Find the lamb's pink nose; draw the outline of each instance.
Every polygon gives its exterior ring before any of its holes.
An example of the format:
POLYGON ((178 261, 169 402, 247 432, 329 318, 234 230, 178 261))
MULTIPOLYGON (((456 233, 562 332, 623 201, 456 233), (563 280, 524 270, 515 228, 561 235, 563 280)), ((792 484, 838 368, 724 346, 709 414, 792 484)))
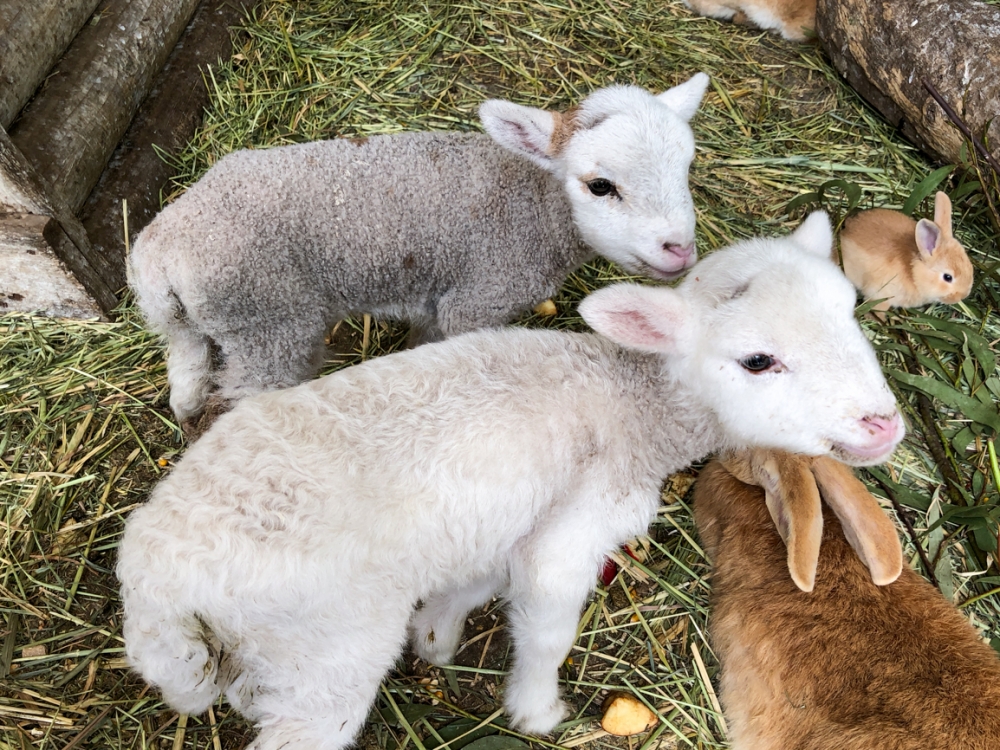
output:
POLYGON ((864 426, 872 436, 883 434, 887 437, 895 437, 900 425, 900 418, 897 412, 891 417, 875 416, 873 415, 865 417, 861 420, 864 426))
POLYGON ((678 257, 680 260, 684 261, 685 265, 690 265, 694 258, 695 254, 695 246, 694 241, 683 246, 675 243, 665 242, 662 248, 667 252, 678 257))

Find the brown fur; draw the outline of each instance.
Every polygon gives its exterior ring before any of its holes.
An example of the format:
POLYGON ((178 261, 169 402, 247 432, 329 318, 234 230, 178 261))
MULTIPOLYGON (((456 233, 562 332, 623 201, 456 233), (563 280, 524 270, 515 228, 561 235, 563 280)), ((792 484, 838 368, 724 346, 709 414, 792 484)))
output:
POLYGON ((732 20, 735 24, 754 26, 775 31, 790 41, 807 41, 815 27, 816 7, 816 0, 685 0, 686 4, 698 14, 715 18, 732 20))
POLYGON ((847 219, 840 234, 841 252, 845 274, 867 299, 887 298, 874 309, 884 310, 894 307, 911 307, 936 302, 955 303, 966 297, 972 288, 973 268, 964 249, 952 234, 951 205, 946 193, 938 192, 935 203, 935 222, 941 233, 940 244, 930 257, 922 253, 916 244, 917 221, 897 211, 882 209, 863 211, 847 219), (946 271, 954 277, 953 283, 944 282, 942 276, 946 271))
POLYGON ((561 113, 556 111, 551 112, 554 122, 554 128, 550 141, 548 150, 549 156, 558 156, 563 150, 578 127, 577 113, 578 107, 572 107, 565 112, 561 113))
POLYGON ((696 486, 694 512, 698 530, 713 563, 711 637, 722 665, 721 692, 734 750, 993 750, 1000 748, 1000 660, 963 617, 938 591, 907 567, 893 584, 877 587, 846 540, 836 516, 825 506, 821 553, 814 592, 801 592, 790 579, 786 567, 786 550, 766 508, 762 489, 741 483, 716 460, 703 471, 696 486))

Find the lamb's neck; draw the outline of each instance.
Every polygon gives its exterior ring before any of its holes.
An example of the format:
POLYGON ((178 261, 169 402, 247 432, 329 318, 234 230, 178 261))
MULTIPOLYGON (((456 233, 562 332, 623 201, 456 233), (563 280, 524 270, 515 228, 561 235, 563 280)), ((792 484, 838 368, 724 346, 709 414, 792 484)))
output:
POLYGON ((546 209, 546 230, 551 240, 550 245, 560 256, 558 260, 567 273, 575 270, 585 263, 597 256, 597 252, 585 242, 577 228, 573 216, 571 204, 559 179, 537 167, 537 178, 539 182, 539 194, 546 209))
POLYGON ((695 392, 677 380, 662 357, 618 348, 618 370, 622 376, 622 385, 637 408, 637 422, 641 427, 641 434, 637 436, 649 447, 652 461, 663 470, 664 475, 677 471, 721 448, 724 442, 724 433, 714 413, 700 402, 695 392))

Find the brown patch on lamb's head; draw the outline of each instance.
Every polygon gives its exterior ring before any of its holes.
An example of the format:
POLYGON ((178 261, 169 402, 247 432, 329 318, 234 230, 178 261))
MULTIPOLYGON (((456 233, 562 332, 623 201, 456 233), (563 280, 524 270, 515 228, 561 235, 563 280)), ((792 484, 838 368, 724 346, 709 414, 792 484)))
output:
POLYGON ((548 150, 549 156, 558 156, 563 150, 579 126, 578 117, 579 107, 572 107, 565 112, 551 111, 554 123, 554 127, 548 150))

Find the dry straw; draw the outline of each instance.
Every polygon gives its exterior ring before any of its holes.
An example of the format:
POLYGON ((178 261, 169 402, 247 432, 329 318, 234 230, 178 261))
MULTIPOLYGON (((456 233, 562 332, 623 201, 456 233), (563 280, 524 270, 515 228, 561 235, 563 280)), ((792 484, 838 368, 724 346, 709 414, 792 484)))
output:
MULTIPOLYGON (((859 189, 861 205, 902 205, 933 169, 845 87, 817 50, 691 15, 680 3, 661 0, 547 0, 543 2, 263 1, 239 34, 235 58, 205 72, 213 97, 203 128, 177 160, 176 194, 231 149, 406 130, 476 128, 475 107, 485 97, 500 96, 539 106, 565 107, 596 87, 617 81, 661 90, 702 69, 714 76, 704 107, 694 121, 700 151, 691 172, 703 250, 752 234, 786 231, 802 217, 787 212, 789 201, 837 178, 859 189)), ((224 702, 202 717, 178 717, 124 667, 114 567, 123 516, 142 499, 183 448, 166 406, 163 351, 128 306, 117 323, 76 323, 13 315, 0 319, 0 504, 0 609, 5 627, 0 636, 0 749, 40 748, 242 748, 253 734, 224 702)), ((718 669, 707 635, 707 568, 684 501, 692 477, 682 473, 668 482, 658 520, 615 581, 601 588, 581 617, 579 638, 562 673, 573 715, 553 736, 540 741, 508 730, 498 701, 509 654, 499 603, 474 614, 458 666, 444 671, 405 661, 386 683, 360 745, 383 748, 503 750, 528 744, 549 747, 724 748, 724 727, 710 680, 718 669), (593 720, 608 688, 633 690, 661 719, 645 736, 626 739, 608 737, 593 720)), ((988 549, 997 511, 996 400, 1000 388, 991 354, 1000 335, 996 314, 1000 285, 995 271, 985 272, 967 304, 889 319, 893 328, 866 321, 915 429, 882 480, 901 507, 941 584, 993 638, 1000 636, 1000 573, 988 549), (965 492, 940 486, 944 465, 965 492), (924 438, 932 432, 940 438, 938 457, 924 438), (915 395, 918 386, 928 393, 929 414, 915 395), (947 522, 927 531, 943 510, 947 522)), ((386 353, 401 345, 402 327, 382 321, 347 321, 335 333, 330 369, 386 353)), ((976 188, 955 173, 950 189, 968 191, 958 203, 957 231, 981 267, 989 267, 999 248, 976 188)), ((621 276, 619 270, 598 262, 571 277, 557 298, 557 317, 527 316, 522 324, 580 328, 573 306, 586 292, 621 276)), ((829 185, 824 203, 841 219, 850 199, 846 192, 829 185)))

